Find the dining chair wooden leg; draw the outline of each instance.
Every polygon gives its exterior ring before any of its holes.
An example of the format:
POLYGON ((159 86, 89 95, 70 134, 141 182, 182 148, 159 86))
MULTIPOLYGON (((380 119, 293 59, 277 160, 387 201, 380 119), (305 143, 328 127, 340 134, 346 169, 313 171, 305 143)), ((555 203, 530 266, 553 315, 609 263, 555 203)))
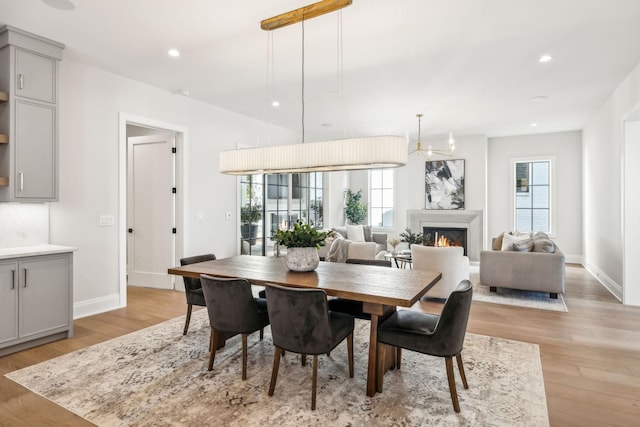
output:
POLYGON ((318 356, 314 354, 313 357, 313 364, 312 385, 312 395, 311 410, 315 410, 316 408, 316 396, 317 378, 318 356))
POLYGON ((353 345, 353 331, 347 338, 348 355, 349 373, 350 378, 354 378, 354 366, 353 345))
POLYGON ((387 345, 381 342, 378 342, 377 347, 376 385, 376 391, 380 393, 383 391, 383 379, 385 371, 387 345))
POLYGON ((247 344, 247 340, 248 334, 242 334, 242 380, 246 380, 247 374, 247 344))
POLYGON ((301 354, 301 364, 302 366, 306 366, 306 354, 301 354))
POLYGON ((186 335, 189 327, 191 315, 192 313, 192 304, 188 304, 188 307, 186 317, 185 325, 183 333, 183 335, 186 335))
POLYGON ((272 373, 269 390, 268 395, 273 396, 277 380, 278 372, 279 368, 280 358, 282 350, 277 347, 274 347, 274 358, 273 362, 272 373))
POLYGON ((212 328, 211 329, 211 334, 210 341, 211 345, 210 352, 210 356, 208 366, 208 371, 212 370, 215 357, 215 355, 217 347, 218 333, 212 328))
POLYGON ((446 368, 450 393, 454 408, 455 412, 459 413, 460 410, 457 393, 453 368, 453 362, 452 357, 445 357, 446 368))
POLYGON ((402 347, 396 347, 396 368, 399 370, 401 367, 402 347))
POLYGON ((261 328, 260 331, 259 335, 259 339, 262 341, 264 337, 264 328, 261 328))
POLYGON ((464 388, 467 389, 469 388, 468 385, 465 373, 461 356, 461 352, 456 355, 456 359, 459 371, 463 384, 464 388))

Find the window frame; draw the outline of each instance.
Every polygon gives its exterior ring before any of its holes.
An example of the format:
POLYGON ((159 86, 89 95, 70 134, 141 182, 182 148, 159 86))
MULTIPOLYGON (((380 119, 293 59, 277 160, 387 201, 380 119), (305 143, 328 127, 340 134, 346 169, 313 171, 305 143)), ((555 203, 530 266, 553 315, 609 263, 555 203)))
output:
MULTIPOLYGON (((397 197, 396 186, 397 178, 396 169, 370 169, 368 175, 368 200, 367 217, 369 225, 376 229, 385 230, 390 230, 394 229, 394 225, 397 221, 396 215, 397 211, 397 197), (384 208, 389 207, 385 205, 373 207, 372 203, 373 198, 372 193, 374 190, 372 184, 373 181, 371 173, 380 171, 382 175, 381 179, 382 187, 375 189, 382 192, 386 189, 390 189, 392 193, 392 200, 393 206, 390 207, 393 213, 393 220, 391 225, 372 225, 372 208, 382 208, 384 213, 384 208), (394 184, 390 187, 385 187, 384 176, 384 171, 388 170, 390 170, 393 175, 392 180, 394 184)), ((380 200, 384 200, 383 196, 380 200)))
POLYGON ((555 198, 557 185, 556 176, 556 156, 530 156, 526 157, 510 158, 509 192, 510 208, 510 230, 516 231, 516 217, 517 213, 516 206, 516 165, 519 163, 549 162, 549 231, 547 233, 550 237, 554 236, 556 228, 556 214, 555 210, 556 202, 555 198))

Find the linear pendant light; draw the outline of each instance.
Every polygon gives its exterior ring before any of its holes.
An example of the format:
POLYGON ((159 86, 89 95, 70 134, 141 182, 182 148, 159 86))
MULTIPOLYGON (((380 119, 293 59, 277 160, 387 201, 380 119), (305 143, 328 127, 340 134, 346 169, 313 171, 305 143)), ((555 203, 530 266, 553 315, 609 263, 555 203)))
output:
POLYGON ((269 174, 302 172, 376 169, 404 166, 408 160, 408 144, 405 138, 398 136, 378 136, 324 141, 308 143, 304 143, 304 20, 340 9, 351 4, 352 0, 326 0, 261 21, 261 28, 268 31, 299 22, 303 23, 303 103, 303 142, 296 144, 266 146, 225 151, 220 154, 219 169, 221 173, 236 175, 269 174))

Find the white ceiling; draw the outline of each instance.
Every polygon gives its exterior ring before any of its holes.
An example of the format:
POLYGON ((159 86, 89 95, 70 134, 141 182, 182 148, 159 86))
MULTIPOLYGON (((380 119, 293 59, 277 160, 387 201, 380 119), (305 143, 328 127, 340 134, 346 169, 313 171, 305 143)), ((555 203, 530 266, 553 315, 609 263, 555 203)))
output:
MULTIPOLYGON (((308 140, 379 134, 417 135, 416 113, 423 113, 423 140, 448 133, 500 136, 580 129, 640 60, 640 0, 353 0, 353 4, 342 11, 342 74, 338 66, 338 13, 326 15, 305 22, 305 130, 308 140), (536 61, 541 54, 553 55, 553 61, 543 64, 536 61), (544 103, 531 100, 537 96, 549 97, 544 103), (339 77, 342 76, 342 97, 338 96, 339 77)), ((261 20, 311 3, 312 1, 274 0, 219 1, 215 0, 71 0, 76 9, 67 12, 50 7, 42 0, 0 0, 0 25, 8 24, 66 44, 65 56, 173 92, 188 90, 190 97, 300 132, 301 126, 301 24, 273 31, 272 46, 269 50, 269 35, 258 26, 261 20), (169 58, 167 50, 174 47, 181 52, 180 58, 169 58), (276 110, 270 106, 272 97, 282 102, 276 110)), ((65 4, 70 0, 45 0, 50 4, 65 4)))

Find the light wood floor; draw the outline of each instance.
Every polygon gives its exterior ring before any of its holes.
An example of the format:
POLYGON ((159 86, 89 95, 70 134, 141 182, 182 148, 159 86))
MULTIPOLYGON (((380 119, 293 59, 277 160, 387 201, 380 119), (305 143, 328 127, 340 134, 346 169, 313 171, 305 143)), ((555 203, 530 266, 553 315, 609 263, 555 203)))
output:
MULTIPOLYGON (((474 333, 489 335, 539 344, 551 426, 640 426, 640 308, 622 306, 580 266, 567 266, 567 289, 565 297, 569 312, 562 313, 477 302, 473 303, 468 330, 474 333)), ((75 337, 0 358, 0 426, 82 426, 91 424, 5 378, 6 373, 185 314, 186 306, 183 293, 131 287, 128 292, 128 307, 75 321, 75 337)), ((432 302, 421 302, 414 308, 437 313, 441 306, 432 302)))

